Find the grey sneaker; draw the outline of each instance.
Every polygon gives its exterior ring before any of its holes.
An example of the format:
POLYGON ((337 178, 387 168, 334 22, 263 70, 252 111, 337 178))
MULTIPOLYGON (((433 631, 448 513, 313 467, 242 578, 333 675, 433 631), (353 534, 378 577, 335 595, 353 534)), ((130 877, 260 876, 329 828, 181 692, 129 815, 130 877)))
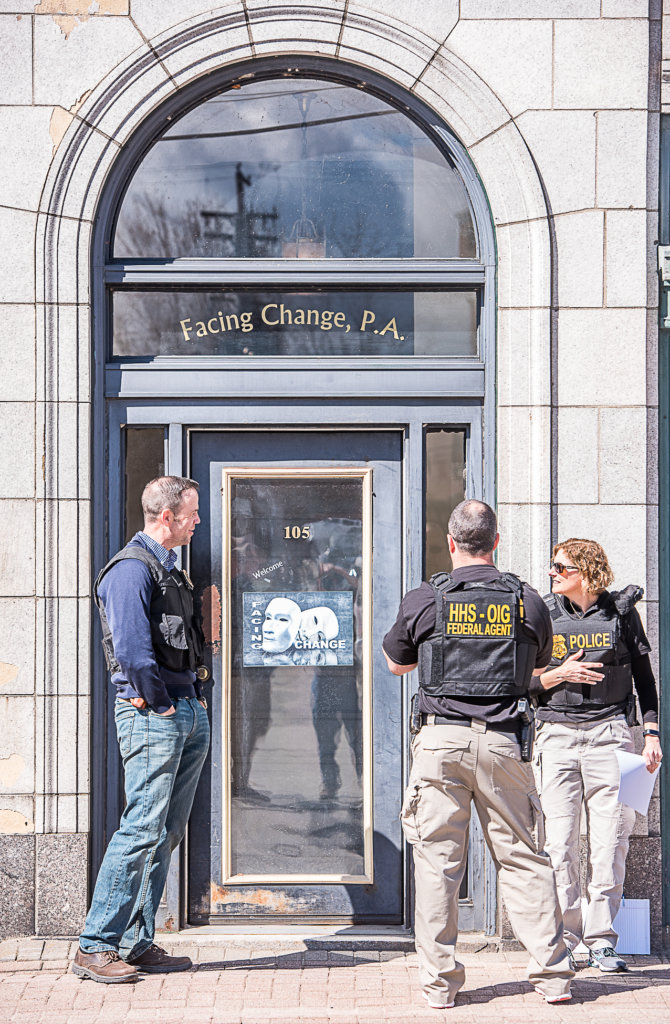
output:
POLYGON ((589 966, 597 966, 602 972, 609 973, 623 971, 627 971, 627 965, 624 959, 618 955, 614 948, 610 946, 606 946, 589 950, 589 966))
POLYGON ((568 956, 569 968, 576 973, 578 969, 578 965, 573 953, 572 949, 568 948, 568 956))

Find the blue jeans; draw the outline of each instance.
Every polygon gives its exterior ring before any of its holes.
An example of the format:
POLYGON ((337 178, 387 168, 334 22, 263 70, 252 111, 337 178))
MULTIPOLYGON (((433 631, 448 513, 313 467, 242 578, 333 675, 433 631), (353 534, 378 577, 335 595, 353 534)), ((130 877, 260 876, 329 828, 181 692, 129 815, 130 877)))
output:
POLYGON ((141 955, 153 942, 156 912, 164 889, 172 853, 183 837, 200 775, 209 746, 209 724, 206 711, 195 698, 176 700, 174 716, 163 717, 147 709, 139 710, 128 702, 116 699, 115 720, 125 775, 126 806, 118 829, 110 840, 98 876, 92 901, 80 940, 81 949, 86 953, 115 950, 125 959, 141 955))

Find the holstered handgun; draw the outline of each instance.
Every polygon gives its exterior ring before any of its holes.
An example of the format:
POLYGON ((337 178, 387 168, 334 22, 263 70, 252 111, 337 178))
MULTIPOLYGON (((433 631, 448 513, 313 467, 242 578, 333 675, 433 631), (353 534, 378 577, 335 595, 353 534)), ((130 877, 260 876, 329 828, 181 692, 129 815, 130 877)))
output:
POLYGON ((532 706, 527 698, 520 698, 517 704, 517 711, 521 721, 519 733, 519 738, 521 753, 521 760, 529 763, 532 759, 535 730, 535 718, 534 711, 532 706))
POLYGON ((410 707, 409 726, 411 735, 416 735, 420 730, 422 726, 422 714, 419 708, 419 692, 413 694, 410 701, 410 707))
POLYGON ((635 696, 632 692, 626 699, 625 710, 625 716, 627 724, 630 727, 636 726, 640 724, 637 715, 636 700, 635 696))

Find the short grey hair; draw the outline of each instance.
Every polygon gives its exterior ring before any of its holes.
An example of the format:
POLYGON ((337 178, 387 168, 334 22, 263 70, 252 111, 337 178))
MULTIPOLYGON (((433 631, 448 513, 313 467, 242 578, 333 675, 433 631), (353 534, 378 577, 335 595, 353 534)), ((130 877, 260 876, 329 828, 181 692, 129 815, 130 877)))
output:
POLYGON ((469 499, 458 504, 451 514, 448 525, 448 532, 460 550, 472 556, 483 556, 491 553, 494 549, 497 531, 497 521, 494 511, 489 505, 475 499, 469 499))
POLYGON ((192 479, 175 476, 162 476, 153 479, 147 483, 143 491, 141 501, 145 522, 150 522, 156 520, 164 509, 168 509, 175 515, 179 510, 185 492, 191 490, 199 491, 199 484, 192 479))

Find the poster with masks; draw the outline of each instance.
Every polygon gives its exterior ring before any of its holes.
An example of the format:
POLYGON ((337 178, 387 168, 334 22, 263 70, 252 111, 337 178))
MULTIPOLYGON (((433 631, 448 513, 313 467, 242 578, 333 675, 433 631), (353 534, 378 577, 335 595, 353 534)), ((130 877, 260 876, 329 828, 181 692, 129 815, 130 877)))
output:
POLYGON ((353 664, 353 595, 351 591, 320 591, 316 592, 278 592, 274 593, 244 592, 243 597, 243 666, 329 666, 353 664))

